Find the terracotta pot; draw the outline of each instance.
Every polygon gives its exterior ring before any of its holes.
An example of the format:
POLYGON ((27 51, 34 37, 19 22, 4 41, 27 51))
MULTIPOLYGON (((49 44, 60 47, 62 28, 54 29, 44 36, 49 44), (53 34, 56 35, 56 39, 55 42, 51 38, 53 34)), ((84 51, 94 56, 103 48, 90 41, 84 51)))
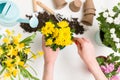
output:
POLYGON ((84 11, 84 15, 86 15, 91 14, 96 15, 95 12, 97 10, 93 9, 87 9, 84 11))
POLYGON ((72 1, 69 5, 69 8, 74 12, 78 12, 80 10, 82 3, 80 0, 76 0, 72 1))
POLYGON ((67 2, 64 0, 53 0, 54 7, 57 9, 60 9, 64 7, 65 5, 66 7, 67 2))
POLYGON ((88 9, 95 9, 94 3, 93 0, 86 0, 84 4, 84 11, 88 9))
POLYGON ((84 15, 81 22, 86 25, 88 26, 92 26, 93 22, 94 16, 93 14, 86 14, 88 15, 84 15))

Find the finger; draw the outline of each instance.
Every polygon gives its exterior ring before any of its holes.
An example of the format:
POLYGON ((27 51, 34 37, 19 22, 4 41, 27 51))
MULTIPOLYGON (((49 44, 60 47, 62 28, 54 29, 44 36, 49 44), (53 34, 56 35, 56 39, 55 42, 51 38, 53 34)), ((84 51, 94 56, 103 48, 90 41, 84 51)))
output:
POLYGON ((82 38, 84 41, 89 42, 90 42, 90 40, 86 38, 82 38))
POLYGON ((44 48, 45 44, 45 38, 46 37, 42 36, 42 45, 44 48))
POLYGON ((80 38, 74 37, 73 40, 74 42, 78 41, 76 40, 80 38))
POLYGON ((78 50, 78 52, 81 52, 82 50, 81 43, 80 45, 78 41, 76 41, 77 45, 76 43, 78 50))
POLYGON ((84 40, 80 38, 79 37, 76 41, 81 45, 81 48, 83 46, 84 42, 84 40))

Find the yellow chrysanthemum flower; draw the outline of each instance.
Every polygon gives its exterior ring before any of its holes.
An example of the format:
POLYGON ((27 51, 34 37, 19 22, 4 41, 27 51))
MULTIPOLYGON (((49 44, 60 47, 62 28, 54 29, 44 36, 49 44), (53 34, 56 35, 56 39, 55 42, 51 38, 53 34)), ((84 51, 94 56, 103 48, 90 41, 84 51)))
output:
POLYGON ((47 45, 52 45, 53 44, 52 39, 46 39, 48 40, 44 43, 47 45))
POLYGON ((70 24, 66 21, 59 21, 61 22, 57 23, 58 26, 62 28, 66 27, 70 24))
POLYGON ((59 29, 58 28, 54 28, 53 37, 53 38, 58 37, 59 33, 59 29))
POLYGON ((46 25, 44 27, 43 26, 41 30, 42 34, 45 34, 43 35, 48 36, 48 34, 52 34, 54 31, 54 29, 55 25, 50 22, 46 22, 46 25))

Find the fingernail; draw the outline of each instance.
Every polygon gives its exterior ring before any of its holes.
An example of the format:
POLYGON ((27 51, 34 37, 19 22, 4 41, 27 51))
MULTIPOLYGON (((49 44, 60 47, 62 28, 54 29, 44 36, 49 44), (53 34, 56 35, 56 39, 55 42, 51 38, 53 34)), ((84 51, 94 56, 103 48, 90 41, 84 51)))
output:
POLYGON ((78 43, 79 42, 75 41, 75 44, 78 45, 78 43))

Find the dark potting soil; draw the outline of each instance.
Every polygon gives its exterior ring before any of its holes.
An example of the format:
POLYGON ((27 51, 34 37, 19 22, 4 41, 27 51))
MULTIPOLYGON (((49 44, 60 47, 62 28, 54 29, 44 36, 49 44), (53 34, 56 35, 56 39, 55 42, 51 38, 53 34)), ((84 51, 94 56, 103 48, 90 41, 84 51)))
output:
MULTIPOLYGON (((105 32, 104 34, 104 32, 100 30, 100 38, 103 43, 104 37, 105 32)), ((111 47, 111 45, 107 45, 107 47, 111 47)))
MULTIPOLYGON (((25 23, 21 23, 20 25, 22 29, 23 28, 26 32, 31 32, 29 33, 34 32, 35 32, 41 29, 45 24, 45 22, 46 22, 50 20, 51 20, 55 23, 59 21, 54 17, 56 16, 52 15, 51 15, 46 12, 40 13, 42 12, 39 12, 37 17, 39 21, 39 23, 37 27, 35 28, 31 28, 29 24, 25 23)), ((70 22, 68 19, 64 18, 62 19, 65 20, 69 22, 69 25, 71 29, 75 29, 75 33, 78 34, 83 34, 84 33, 84 29, 82 25, 80 25, 77 18, 72 18, 72 19, 70 22)), ((25 16, 29 19, 31 19, 32 16, 28 15, 25 16)))
POLYGON ((100 30, 100 38, 103 43, 104 36, 104 32, 100 30))

